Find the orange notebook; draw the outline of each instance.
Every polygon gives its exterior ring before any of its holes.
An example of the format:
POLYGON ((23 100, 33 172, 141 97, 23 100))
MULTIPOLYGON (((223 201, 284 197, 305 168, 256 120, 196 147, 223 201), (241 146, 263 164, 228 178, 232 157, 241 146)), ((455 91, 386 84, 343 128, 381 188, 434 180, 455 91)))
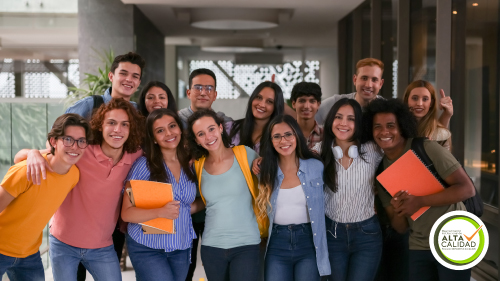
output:
MULTIPOLYGON (((128 193, 131 199, 132 204, 138 208, 149 209, 159 208, 162 207, 169 202, 174 200, 173 192, 171 184, 151 181, 139 180, 130 180, 126 185, 128 193)), ((159 218, 140 223, 143 227, 144 234, 175 234, 175 229, 174 220, 163 218, 159 218)))
MULTIPOLYGON (((409 193, 416 196, 423 196, 437 193, 443 191, 444 187, 440 183, 421 161, 413 151, 409 150, 376 178, 388 192, 393 196, 398 192, 402 190, 408 190, 409 193)), ((429 205, 421 208, 415 213, 411 217, 414 221, 430 208, 429 205)))

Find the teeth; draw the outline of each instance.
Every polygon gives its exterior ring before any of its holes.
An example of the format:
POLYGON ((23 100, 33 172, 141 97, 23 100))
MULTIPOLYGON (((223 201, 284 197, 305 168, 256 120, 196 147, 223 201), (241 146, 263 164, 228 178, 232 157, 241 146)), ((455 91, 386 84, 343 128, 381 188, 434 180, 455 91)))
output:
POLYGON ((281 149, 287 149, 291 147, 290 145, 288 146, 282 146, 281 149))
POLYGON ((168 142, 174 141, 176 138, 175 136, 174 138, 166 140, 168 142))
POLYGON ((68 153, 70 152, 66 153, 71 156, 78 156, 78 154, 74 153, 68 153))
POLYGON ((265 111, 257 108, 257 111, 261 113, 264 113, 265 111))
POLYGON ((157 109, 161 109, 163 107, 159 106, 155 106, 152 108, 157 109))
POLYGON ((348 130, 337 129, 341 132, 348 132, 348 130))
POLYGON ((383 141, 387 141, 391 140, 391 138, 379 138, 383 141))
POLYGON ((217 141, 215 140, 207 144, 210 145, 211 145, 215 143, 217 141))
POLYGON ((121 139, 124 137, 116 136, 110 136, 114 139, 121 139))
POLYGON ((128 88, 132 88, 132 86, 127 85, 123 85, 123 86, 128 88))

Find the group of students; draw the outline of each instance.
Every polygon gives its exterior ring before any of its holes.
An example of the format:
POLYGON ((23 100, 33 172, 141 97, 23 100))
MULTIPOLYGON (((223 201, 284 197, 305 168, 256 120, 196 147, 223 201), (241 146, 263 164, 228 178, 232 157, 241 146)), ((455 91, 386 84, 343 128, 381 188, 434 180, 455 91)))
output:
POLYGON ((138 280, 190 280, 195 265, 197 242, 201 235, 201 257, 208 280, 319 280, 325 276, 332 280, 470 280, 470 270, 455 271, 445 268, 433 258, 427 241, 433 223, 446 212, 465 209, 462 201, 474 195, 474 188, 464 170, 449 151, 451 135, 446 128, 453 113, 451 99, 442 93, 439 101, 431 83, 417 80, 409 85, 402 101, 381 99, 378 93, 383 84, 383 62, 372 58, 359 60, 353 80, 357 92, 322 99, 321 88, 315 83, 301 82, 294 86, 291 95, 293 111, 285 104, 281 88, 273 82, 266 81, 258 85, 249 98, 245 118, 236 121, 210 108, 217 96, 215 74, 207 69, 197 69, 190 74, 187 96, 191 101, 190 107, 178 111, 171 91, 162 82, 150 82, 142 89, 138 106, 129 99, 140 83, 145 61, 133 52, 115 57, 109 76, 112 85, 102 97, 104 104, 98 107, 93 96, 80 100, 56 120, 47 138, 49 148, 45 151, 21 150, 0 185, 0 276, 6 272, 11 280, 44 280, 44 271, 38 250, 42 241, 42 230, 50 219, 49 253, 55 280, 77 280, 79 267, 88 270, 95 280, 121 280, 119 261, 124 239, 138 280), (451 186, 440 193, 427 196, 414 196, 402 190, 393 198, 374 180, 378 167, 387 168, 407 151, 415 137, 428 137, 423 146, 441 177, 451 186), (158 209, 143 209, 134 207, 123 187, 130 179, 171 183, 175 200, 158 209), (176 234, 144 234, 141 223, 156 218, 175 219, 176 234), (408 217, 422 206, 432 207, 416 221, 408 217), (206 214, 196 221, 191 215, 204 210, 206 214), (438 105, 444 109, 442 116, 437 118, 438 105), (384 208, 375 209, 376 197, 384 208))

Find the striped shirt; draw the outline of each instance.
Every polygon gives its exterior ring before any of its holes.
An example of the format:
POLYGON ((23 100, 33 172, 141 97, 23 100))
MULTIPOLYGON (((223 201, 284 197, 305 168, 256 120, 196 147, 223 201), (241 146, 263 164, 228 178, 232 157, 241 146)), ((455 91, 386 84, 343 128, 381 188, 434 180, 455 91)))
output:
MULTIPOLYGON (((176 234, 143 234, 141 225, 134 223, 128 223, 128 233, 132 239, 141 244, 150 248, 157 249, 163 249, 167 252, 171 252, 177 250, 184 250, 192 247, 192 240, 197 237, 193 229, 190 212, 191 209, 190 204, 195 200, 196 192, 196 183, 192 182, 182 170, 180 175, 179 182, 176 182, 175 178, 167 166, 164 165, 173 188, 174 200, 180 201, 179 217, 174 222, 176 234)), ((129 173, 125 182, 129 180, 149 180, 150 176, 150 171, 148 167, 146 158, 142 156, 135 161, 129 173)))
MULTIPOLYGON (((374 206, 374 180, 376 170, 383 156, 381 149, 374 142, 367 142, 361 146, 364 160, 360 157, 355 158, 350 166, 347 170, 337 162, 336 167, 337 172, 336 181, 338 190, 335 194, 329 187, 325 187, 325 213, 327 217, 336 222, 345 223, 350 223, 363 221, 370 218, 375 215, 374 206)), ((319 152, 320 144, 313 148, 319 152)))

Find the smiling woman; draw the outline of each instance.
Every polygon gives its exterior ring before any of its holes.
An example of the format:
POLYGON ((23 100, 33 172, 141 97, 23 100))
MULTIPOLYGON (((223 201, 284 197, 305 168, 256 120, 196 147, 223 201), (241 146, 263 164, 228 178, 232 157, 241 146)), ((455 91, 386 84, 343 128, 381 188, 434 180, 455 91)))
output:
POLYGON ((198 179, 200 194, 206 205, 207 210, 201 250, 201 257, 209 280, 246 280, 251 281, 259 279, 259 245, 261 241, 260 237, 265 235, 267 229, 266 216, 258 216, 254 203, 259 192, 256 178, 252 176, 250 169, 251 162, 259 156, 251 148, 243 146, 230 147, 229 140, 222 121, 213 110, 201 110, 193 113, 188 120, 188 137, 189 147, 196 159, 195 166, 198 179))
POLYGON ((139 100, 138 108, 142 115, 146 117, 154 110, 162 108, 167 108, 177 113, 177 107, 175 99, 171 91, 168 86, 161 82, 157 81, 151 81, 145 86, 140 95, 139 100))
POLYGON ((248 103, 245 118, 232 122, 228 122, 226 125, 226 129, 230 132, 229 136, 233 145, 244 145, 252 148, 256 151, 259 152, 262 141, 261 138, 268 125, 269 121, 274 117, 283 113, 284 111, 284 101, 282 89, 274 82, 265 81, 257 86, 250 97, 248 103))

